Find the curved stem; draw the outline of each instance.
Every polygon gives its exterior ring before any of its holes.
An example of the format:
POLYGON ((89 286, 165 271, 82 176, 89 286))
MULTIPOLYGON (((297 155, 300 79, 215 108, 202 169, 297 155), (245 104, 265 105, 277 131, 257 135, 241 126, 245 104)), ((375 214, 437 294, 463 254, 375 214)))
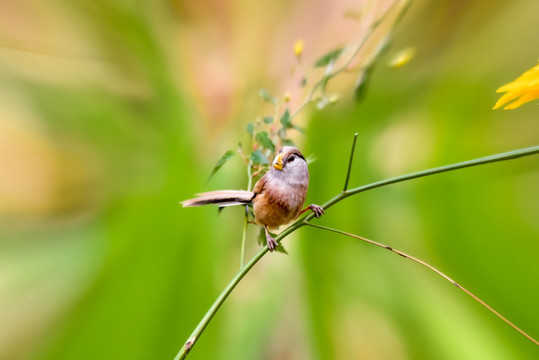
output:
MULTIPOLYGON (((245 205, 245 214, 243 227, 242 238, 241 248, 240 261, 240 269, 244 267, 245 261, 246 242, 247 232, 247 226, 249 221, 248 216, 249 218, 249 210, 248 205, 245 205)), ((247 168, 248 182, 247 191, 251 191, 253 175, 252 174, 252 162, 250 159, 247 168)))
POLYGON ((424 266, 442 277, 464 292, 498 317, 534 343, 539 346, 539 342, 518 327, 478 297, 448 276, 436 268, 421 260, 391 247, 366 238, 339 230, 323 226, 307 223, 308 226, 336 233, 358 239, 373 245, 383 248, 403 257, 411 260, 424 266))
MULTIPOLYGON (((534 155, 539 153, 539 146, 536 146, 494 155, 426 170, 384 180, 355 188, 341 193, 328 201, 321 206, 325 210, 348 197, 362 192, 392 184, 417 178, 479 165, 495 162, 509 160, 527 156, 534 155)), ((175 358, 175 360, 185 359, 185 358, 215 314, 231 292, 241 280, 260 259, 266 254, 269 249, 265 246, 243 267, 242 267, 221 293, 201 320, 193 332, 175 358)), ((315 216, 311 213, 305 217, 298 220, 279 234, 275 239, 278 243, 291 233, 304 226, 315 216)))
MULTIPOLYGON (((235 276, 228 284, 211 306, 199 323, 186 342, 174 359, 177 360, 185 359, 191 349, 222 304, 241 280, 250 270, 268 251, 267 244, 243 267, 239 271, 235 276)), ((288 235, 306 224, 302 221, 298 221, 279 234, 275 239, 278 242, 288 235)))

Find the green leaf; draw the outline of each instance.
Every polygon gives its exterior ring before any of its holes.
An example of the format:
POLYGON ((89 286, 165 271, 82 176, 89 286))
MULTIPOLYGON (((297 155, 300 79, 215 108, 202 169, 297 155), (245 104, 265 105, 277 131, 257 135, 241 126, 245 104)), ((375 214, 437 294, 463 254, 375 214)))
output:
POLYGON ((269 124, 273 123, 274 119, 273 117, 269 116, 268 117, 264 117, 263 120, 264 123, 269 124))
POLYGON ((318 59, 313 66, 318 67, 324 67, 339 58, 339 56, 343 53, 344 49, 344 47, 343 47, 331 51, 326 54, 318 59))
POLYGON ((259 229, 260 229, 257 239, 257 241, 258 245, 262 246, 266 245, 266 240, 264 227, 261 226, 259 229))
POLYGON ((263 100, 267 102, 275 105, 277 103, 277 99, 270 95, 268 91, 266 89, 262 88, 259 91, 259 95, 263 100))
POLYGON ((303 134, 305 134, 306 130, 303 128, 298 126, 294 126, 294 129, 303 134))
POLYGON ((235 152, 231 150, 228 150, 218 161, 215 166, 207 181, 209 181, 218 170, 229 160, 235 155, 235 152))
POLYGON ((268 136, 268 133, 264 131, 260 132, 259 131, 256 135, 256 139, 264 148, 272 150, 272 152, 275 152, 275 146, 268 136))
POLYGON ((291 122, 289 110, 287 108, 286 110, 281 117, 280 120, 281 123, 285 129, 293 128, 294 127, 291 122))
POLYGON ((251 159, 253 163, 267 165, 265 164, 269 164, 269 162, 267 158, 260 150, 256 150, 251 154, 250 159, 251 159))
POLYGON ((279 244, 275 249, 274 251, 280 253, 288 255, 288 253, 284 247, 280 242, 279 244))
POLYGON ((368 86, 374 66, 372 65, 368 67, 361 73, 356 81, 353 97, 356 103, 361 102, 365 98, 367 91, 368 86))
POLYGON ((250 123, 247 124, 247 128, 246 128, 248 133, 251 137, 253 136, 254 128, 254 124, 250 122, 250 123))

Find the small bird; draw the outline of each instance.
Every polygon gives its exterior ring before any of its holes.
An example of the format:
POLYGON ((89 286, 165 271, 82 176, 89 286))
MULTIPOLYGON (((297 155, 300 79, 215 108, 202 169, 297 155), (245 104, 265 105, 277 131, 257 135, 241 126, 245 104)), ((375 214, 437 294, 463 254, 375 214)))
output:
POLYGON ((277 154, 269 171, 256 183, 252 192, 241 190, 226 190, 209 192, 197 194, 198 198, 182 201, 183 207, 194 207, 209 204, 217 205, 221 207, 235 205, 245 205, 252 204, 256 223, 264 227, 268 249, 272 252, 278 245, 274 238, 270 234, 268 229, 273 229, 288 223, 310 209, 318 219, 324 212, 323 208, 313 203, 303 209, 309 182, 309 175, 307 163, 304 157, 296 147, 285 146, 277 154))

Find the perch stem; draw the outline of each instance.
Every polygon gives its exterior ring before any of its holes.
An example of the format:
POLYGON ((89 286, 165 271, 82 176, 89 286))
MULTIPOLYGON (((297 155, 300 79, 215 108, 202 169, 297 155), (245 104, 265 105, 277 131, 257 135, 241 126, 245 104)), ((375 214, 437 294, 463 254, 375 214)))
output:
MULTIPOLYGON (((332 206, 348 197, 376 188, 385 186, 413 179, 450 171, 496 162, 510 160, 526 156, 534 155, 539 153, 539 146, 535 146, 484 157, 440 167, 425 170, 384 180, 351 189, 337 195, 322 205, 322 209, 326 210, 332 206)), ((269 250, 265 245, 246 265, 242 267, 221 293, 206 313, 184 345, 176 356, 175 360, 185 359, 185 358, 196 342, 219 308, 241 280, 250 270, 269 250)), ((299 219, 279 234, 275 239, 278 243, 289 234, 306 225, 312 225, 308 223, 314 216, 313 212, 303 218, 299 219)), ((533 338, 526 336, 528 338, 537 343, 533 338)))

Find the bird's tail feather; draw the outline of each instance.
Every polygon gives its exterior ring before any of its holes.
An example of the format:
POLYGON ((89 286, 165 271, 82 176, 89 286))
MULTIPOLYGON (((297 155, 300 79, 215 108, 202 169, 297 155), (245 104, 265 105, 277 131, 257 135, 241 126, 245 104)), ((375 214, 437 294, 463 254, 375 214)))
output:
POLYGON ((211 204, 221 206, 219 207, 238 205, 243 205, 251 203, 252 199, 253 199, 255 194, 252 192, 241 190, 223 190, 219 191, 215 191, 197 194, 197 197, 192 199, 186 200, 181 203, 183 207, 193 207, 211 204))

